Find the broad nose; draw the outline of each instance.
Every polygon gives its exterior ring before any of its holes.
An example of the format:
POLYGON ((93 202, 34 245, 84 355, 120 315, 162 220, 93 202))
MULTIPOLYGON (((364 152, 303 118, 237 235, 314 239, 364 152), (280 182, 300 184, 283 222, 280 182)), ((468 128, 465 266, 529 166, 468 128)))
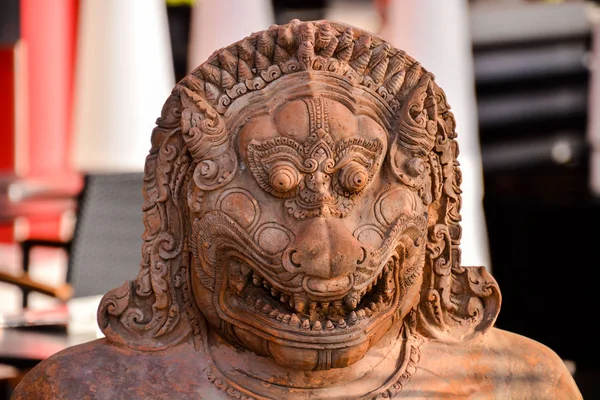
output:
POLYGON ((305 180, 306 186, 313 192, 321 194, 328 194, 330 190, 331 182, 331 176, 321 171, 317 171, 312 174, 306 175, 305 180))
POLYGON ((366 250, 359 241, 354 238, 341 219, 335 218, 311 218, 305 222, 296 237, 295 245, 289 248, 284 254, 284 264, 289 269, 304 273, 308 276, 323 279, 330 279, 348 275, 355 271, 358 265, 365 261, 367 255, 366 250))

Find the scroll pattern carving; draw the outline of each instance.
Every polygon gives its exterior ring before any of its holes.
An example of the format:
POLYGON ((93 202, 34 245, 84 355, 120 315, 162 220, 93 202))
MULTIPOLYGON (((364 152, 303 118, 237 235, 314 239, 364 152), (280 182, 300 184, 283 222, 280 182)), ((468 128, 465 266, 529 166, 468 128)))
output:
POLYGON ((452 342, 471 339, 476 335, 484 332, 492 326, 499 311, 501 300, 500 291, 496 282, 483 267, 476 267, 465 268, 460 265, 460 210, 461 202, 460 193, 461 175, 457 159, 458 155, 454 119, 446 102, 444 93, 438 89, 434 94, 438 110, 437 127, 434 150, 428 157, 430 167, 427 171, 431 178, 431 192, 433 202, 430 206, 439 218, 429 228, 428 251, 424 278, 426 282, 421 293, 419 320, 419 329, 428 336, 452 342))
POLYGON ((194 160, 200 160, 195 168, 193 176, 194 181, 201 190, 214 190, 224 186, 234 177, 238 162, 233 149, 230 136, 227 132, 223 119, 206 101, 185 87, 182 92, 182 102, 184 107, 181 118, 181 132, 188 148, 194 160))
POLYGON ((178 343, 189 334, 190 326, 187 315, 182 309, 185 303, 182 287, 187 278, 186 266, 182 261, 186 256, 184 249, 184 224, 186 211, 180 195, 182 187, 189 176, 190 159, 181 136, 177 135, 181 114, 180 100, 174 93, 167 101, 152 136, 153 148, 146 161, 144 184, 144 226, 141 269, 136 279, 105 295, 98 310, 98 323, 108 340, 146 350, 160 350, 178 343))

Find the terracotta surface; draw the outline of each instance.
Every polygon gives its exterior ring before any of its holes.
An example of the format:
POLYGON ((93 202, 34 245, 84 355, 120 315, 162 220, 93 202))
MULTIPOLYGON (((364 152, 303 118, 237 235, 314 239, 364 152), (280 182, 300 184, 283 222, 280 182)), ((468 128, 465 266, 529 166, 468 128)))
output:
POLYGON ((411 57, 369 33, 340 23, 292 21, 289 25, 271 27, 219 51, 175 86, 152 135, 152 148, 146 162, 142 264, 137 278, 106 294, 98 311, 98 322, 107 338, 66 349, 41 363, 20 384, 13 398, 142 399, 370 399, 374 398, 577 399, 582 397, 561 359, 543 344, 492 327, 502 302, 498 285, 483 267, 460 266, 460 174, 454 121, 444 94, 430 73, 411 57))

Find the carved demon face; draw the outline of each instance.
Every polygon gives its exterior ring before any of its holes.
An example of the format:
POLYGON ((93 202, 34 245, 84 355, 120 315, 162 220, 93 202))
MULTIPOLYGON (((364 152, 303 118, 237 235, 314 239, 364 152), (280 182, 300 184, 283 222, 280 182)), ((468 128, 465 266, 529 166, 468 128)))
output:
MULTIPOLYGON (((251 116, 239 129, 234 144, 240 166, 231 181, 218 190, 202 192, 192 228, 193 274, 192 283, 197 304, 213 328, 231 340, 261 355, 269 356, 282 365, 308 370, 344 367, 360 359, 383 334, 418 301, 418 284, 425 258, 427 207, 418 191, 401 184, 391 168, 401 160, 400 169, 408 176, 421 176, 424 168, 422 159, 396 155, 391 162, 388 132, 371 117, 352 111, 342 103, 320 95, 311 95, 278 105, 273 111, 251 116)), ((210 165, 200 166, 200 173, 210 173, 210 165)))
POLYGON ((207 353, 229 344, 272 359, 283 367, 282 374, 346 367, 362 359, 371 347, 374 360, 394 343, 406 343, 417 333, 443 341, 462 341, 475 337, 494 325, 500 302, 499 289, 483 268, 465 268, 460 265, 460 175, 454 118, 442 90, 434 83, 434 77, 409 55, 367 32, 351 26, 325 21, 295 22, 268 28, 218 51, 178 83, 167 100, 152 135, 152 147, 146 159, 144 183, 144 240, 141 267, 136 279, 106 294, 98 310, 99 325, 109 341, 148 351, 166 349, 191 338, 197 351, 207 353))

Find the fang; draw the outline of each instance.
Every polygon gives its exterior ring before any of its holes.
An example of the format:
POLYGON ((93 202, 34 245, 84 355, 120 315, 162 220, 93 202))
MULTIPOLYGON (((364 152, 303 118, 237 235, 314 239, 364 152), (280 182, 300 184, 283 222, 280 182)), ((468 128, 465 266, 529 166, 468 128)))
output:
POLYGON ((353 292, 349 294, 344 298, 344 302, 349 309, 352 310, 357 309, 355 308, 359 305, 360 297, 357 292, 353 292))

